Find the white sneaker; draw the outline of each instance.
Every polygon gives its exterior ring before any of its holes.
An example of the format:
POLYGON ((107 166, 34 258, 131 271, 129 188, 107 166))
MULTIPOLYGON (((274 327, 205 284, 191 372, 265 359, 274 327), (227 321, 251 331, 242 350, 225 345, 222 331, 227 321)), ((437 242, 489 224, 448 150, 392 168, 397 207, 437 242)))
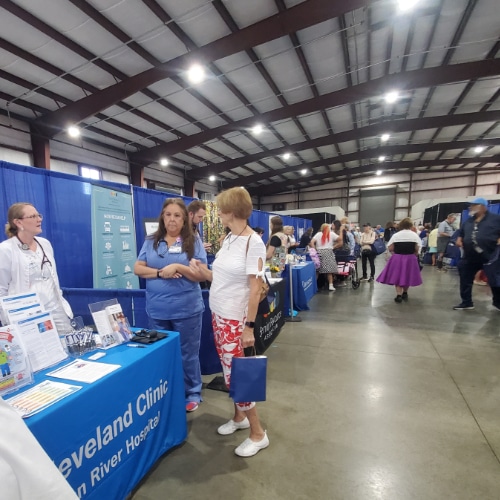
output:
POLYGON ((257 442, 253 441, 249 438, 248 438, 240 445, 235 449, 235 454, 241 457, 250 457, 255 455, 261 450, 269 446, 269 440, 267 436, 267 432, 265 430, 265 434, 263 439, 257 442))
POLYGON ((236 422, 232 419, 227 422, 219 427, 216 431, 221 435, 228 435, 232 434, 238 430, 250 428, 250 424, 246 416, 245 419, 240 422, 236 422))
POLYGON ((329 287, 329 291, 334 291, 336 290, 333 285, 334 284, 330 284, 329 287))

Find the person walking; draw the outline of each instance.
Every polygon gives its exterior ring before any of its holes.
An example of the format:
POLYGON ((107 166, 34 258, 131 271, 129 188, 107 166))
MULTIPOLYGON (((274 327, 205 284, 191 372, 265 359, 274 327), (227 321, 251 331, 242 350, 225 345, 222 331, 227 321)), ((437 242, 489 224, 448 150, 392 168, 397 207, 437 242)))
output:
POLYGON ((429 232, 427 246, 428 244, 428 251, 431 256, 432 262, 432 266, 436 266, 437 247, 438 231, 438 225, 436 225, 436 227, 429 232))
POLYGON ((362 270, 363 274, 361 280, 364 281, 373 282, 375 273, 375 263, 374 263, 376 255, 372 247, 378 235, 371 227, 370 223, 363 224, 363 232, 360 239, 362 262, 362 270), (368 278, 367 273, 367 260, 370 264, 370 278, 368 278))
POLYGON ((394 285, 396 289, 395 303, 400 303, 408 300, 408 288, 412 286, 418 286, 422 284, 422 280, 418 262, 418 256, 421 245, 421 241, 419 237, 412 229, 413 223, 410 218, 406 218, 399 222, 400 231, 394 234, 388 245, 388 250, 394 253, 386 264, 381 274, 377 277, 377 282, 389 285, 394 285))
POLYGON ((456 218, 455 214, 449 214, 445 220, 440 223, 438 227, 437 250, 438 254, 437 265, 437 271, 446 271, 446 268, 443 268, 443 259, 446 252, 446 249, 451 237, 455 231, 454 227, 452 225, 456 218))
POLYGON ((334 245, 338 238, 339 238, 337 234, 331 230, 330 224, 326 223, 323 223, 319 231, 312 239, 310 245, 319 253, 320 266, 316 274, 326 274, 329 286, 329 291, 335 291, 335 288, 333 284, 333 276, 338 270, 336 259, 333 250, 334 245))
MULTIPOLYGON (((471 310, 475 308, 472 299, 473 280, 476 274, 488 261, 500 243, 500 216, 488 211, 488 202, 483 198, 476 198, 470 203, 469 216, 460 227, 456 244, 459 247, 463 248, 463 255, 458 264, 458 268, 460 279, 460 289, 461 303, 453 307, 454 310, 471 310)), ((493 307, 500 311, 500 287, 491 286, 493 298, 493 307)))

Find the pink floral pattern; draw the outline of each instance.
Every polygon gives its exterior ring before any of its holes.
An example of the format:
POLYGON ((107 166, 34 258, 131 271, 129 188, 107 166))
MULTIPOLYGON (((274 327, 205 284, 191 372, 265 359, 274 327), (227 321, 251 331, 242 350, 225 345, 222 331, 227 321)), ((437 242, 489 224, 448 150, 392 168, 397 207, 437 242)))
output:
MULTIPOLYGON (((242 321, 225 319, 212 312, 212 323, 214 335, 215 346, 221 362, 224 377, 226 385, 229 389, 230 385, 232 357, 243 357, 244 353, 241 341, 241 336, 244 325, 244 318, 242 321)), ((255 402, 249 402, 247 403, 235 403, 239 410, 246 411, 251 409, 255 406, 255 402)))

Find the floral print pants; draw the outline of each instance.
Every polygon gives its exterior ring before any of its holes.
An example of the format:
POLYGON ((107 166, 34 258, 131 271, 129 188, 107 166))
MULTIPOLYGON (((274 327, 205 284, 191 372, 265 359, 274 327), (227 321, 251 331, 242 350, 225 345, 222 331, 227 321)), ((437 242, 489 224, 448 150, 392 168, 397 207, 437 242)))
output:
MULTIPOLYGON (((215 346, 221 362, 224 377, 226 385, 229 389, 230 385, 232 357, 240 357, 245 356, 241 342, 241 336, 244 325, 244 321, 226 319, 212 312, 212 323, 214 335, 215 346)), ((240 411, 246 411, 251 409, 255 406, 255 402, 250 402, 246 403, 234 403, 240 411)))

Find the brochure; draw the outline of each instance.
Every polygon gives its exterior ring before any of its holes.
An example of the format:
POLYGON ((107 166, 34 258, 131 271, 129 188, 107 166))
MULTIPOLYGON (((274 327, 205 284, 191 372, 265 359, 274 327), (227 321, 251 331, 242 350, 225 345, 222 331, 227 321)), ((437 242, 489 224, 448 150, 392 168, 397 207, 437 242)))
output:
POLYGON ((16 329, 20 336, 28 354, 33 371, 36 372, 51 366, 67 358, 67 354, 64 349, 61 342, 51 314, 46 312, 39 315, 22 320, 17 323, 16 329))
POLYGON ((37 292, 31 292, 29 293, 25 293, 5 296, 0 298, 0 317, 2 324, 7 325, 34 315, 40 314, 44 310, 37 292))
POLYGON ((5 401, 14 408, 14 410, 24 418, 29 417, 81 389, 81 386, 76 386, 64 383, 47 380, 5 401))
POLYGON ((25 385, 32 383, 33 379, 32 371, 28 356, 20 336, 16 331, 15 325, 0 327, 0 368, 1 372, 0 385, 0 396, 16 390, 25 385))
POLYGON ((58 378, 73 380, 81 382, 92 383, 102 378, 106 375, 116 370, 122 366, 120 365, 95 362, 83 360, 74 360, 76 361, 48 373, 47 375, 58 378))
POLYGON ((128 321, 124 315, 121 307, 116 299, 112 299, 105 301, 89 304, 89 306, 103 349, 107 349, 128 341, 132 335, 128 321))

